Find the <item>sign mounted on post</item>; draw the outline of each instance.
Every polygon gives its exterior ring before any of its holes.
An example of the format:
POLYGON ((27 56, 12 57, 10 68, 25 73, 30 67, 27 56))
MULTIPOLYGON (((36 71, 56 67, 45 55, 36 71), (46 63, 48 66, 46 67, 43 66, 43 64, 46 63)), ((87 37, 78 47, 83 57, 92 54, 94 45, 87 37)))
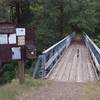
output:
POLYGON ((4 23, 0 23, 0 59, 1 63, 9 63, 13 61, 18 61, 19 75, 20 84, 21 83, 25 82, 24 81, 24 61, 28 59, 33 59, 37 56, 34 55, 36 54, 35 51, 36 53, 35 42, 35 35, 34 30, 26 28, 20 28, 16 27, 16 25, 11 23, 5 22, 4 23))
POLYGON ((12 61, 22 60, 33 59, 37 56, 34 55, 36 54, 35 51, 36 53, 35 42, 35 37, 34 30, 27 28, 20 28, 16 27, 16 25, 11 23, 5 22, 4 23, 0 23, 0 59, 2 62, 3 63, 8 63, 12 61), (3 55, 7 54, 6 55, 6 56, 3 55))

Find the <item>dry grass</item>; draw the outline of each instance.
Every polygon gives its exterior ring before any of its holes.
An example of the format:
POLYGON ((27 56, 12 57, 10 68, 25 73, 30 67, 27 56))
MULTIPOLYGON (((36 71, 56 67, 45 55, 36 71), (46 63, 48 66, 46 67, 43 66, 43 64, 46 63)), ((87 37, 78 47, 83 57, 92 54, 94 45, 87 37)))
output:
POLYGON ((12 83, 6 84, 8 85, 2 86, 0 88, 0 100, 15 100, 15 96, 16 98, 17 96, 27 92, 30 91, 31 91, 32 87, 37 87, 42 86, 46 84, 47 84, 49 83, 45 80, 36 80, 29 78, 31 79, 26 79, 25 83, 23 85, 19 85, 18 81, 17 80, 13 80, 12 83))
POLYGON ((43 80, 35 80, 31 78, 28 78, 23 85, 19 85, 18 81, 17 80, 13 80, 12 83, 8 84, 4 86, 0 87, 0 100, 34 100, 32 99, 37 100, 51 100, 52 97, 52 100, 100 100, 100 82, 89 82, 84 84, 78 83, 66 83, 54 82, 43 80))
POLYGON ((91 82, 93 83, 89 83, 85 85, 85 90, 84 91, 86 95, 85 100, 100 100, 100 82, 91 82))

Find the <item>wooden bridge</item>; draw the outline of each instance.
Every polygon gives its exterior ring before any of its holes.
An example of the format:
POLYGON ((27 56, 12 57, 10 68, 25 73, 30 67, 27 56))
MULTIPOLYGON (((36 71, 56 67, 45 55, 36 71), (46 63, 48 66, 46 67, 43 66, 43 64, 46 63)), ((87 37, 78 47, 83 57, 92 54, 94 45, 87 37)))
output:
POLYGON ((100 50, 93 42, 88 36, 85 32, 82 36, 76 36, 75 32, 73 32, 73 33, 69 35, 65 38, 45 51, 40 55, 35 68, 33 75, 33 77, 38 76, 42 78, 46 78, 50 80, 68 82, 81 82, 92 81, 99 80, 100 64, 100 50), (40 69, 39 73, 38 70, 38 69, 40 69))

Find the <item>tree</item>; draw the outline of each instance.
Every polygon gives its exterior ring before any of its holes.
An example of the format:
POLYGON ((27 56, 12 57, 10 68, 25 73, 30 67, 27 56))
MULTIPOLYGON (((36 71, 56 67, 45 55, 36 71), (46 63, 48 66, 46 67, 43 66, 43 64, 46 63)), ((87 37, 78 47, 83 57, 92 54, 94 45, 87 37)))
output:
POLYGON ((10 10, 9 7, 7 7, 4 0, 0 0, 0 21, 9 20, 9 14, 10 10))
POLYGON ((67 0, 66 3, 65 11, 66 13, 66 18, 68 19, 67 22, 69 27, 69 24, 71 28, 72 27, 71 29, 75 28, 74 29, 78 30, 76 29, 83 31, 93 31, 94 33, 95 27, 95 26, 98 20, 97 20, 95 16, 96 16, 95 4, 96 3, 90 0, 82 0, 84 1, 80 0, 76 0, 72 1, 73 0, 67 0))
POLYGON ((4 3, 5 6, 6 7, 1 10, 4 11, 5 9, 5 13, 9 15, 9 17, 7 16, 11 22, 12 21, 15 22, 19 24, 27 24, 23 22, 27 21, 26 22, 31 20, 28 19, 32 16, 33 16, 31 12, 30 7, 31 0, 9 0, 5 1, 7 0, 2 0, 1 3, 2 6, 4 3))

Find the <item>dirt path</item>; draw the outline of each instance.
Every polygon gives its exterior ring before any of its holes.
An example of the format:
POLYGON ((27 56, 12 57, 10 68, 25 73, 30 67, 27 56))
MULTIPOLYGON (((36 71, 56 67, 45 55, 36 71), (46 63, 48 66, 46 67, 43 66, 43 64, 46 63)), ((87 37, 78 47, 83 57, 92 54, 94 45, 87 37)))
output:
POLYGON ((33 89, 29 92, 27 93, 22 94, 24 95, 18 96, 16 100, 84 100, 84 96, 85 96, 83 89, 84 88, 84 84, 82 83, 83 84, 79 83, 71 83, 57 82, 53 82, 49 84, 41 87, 35 88, 31 88, 33 89))

